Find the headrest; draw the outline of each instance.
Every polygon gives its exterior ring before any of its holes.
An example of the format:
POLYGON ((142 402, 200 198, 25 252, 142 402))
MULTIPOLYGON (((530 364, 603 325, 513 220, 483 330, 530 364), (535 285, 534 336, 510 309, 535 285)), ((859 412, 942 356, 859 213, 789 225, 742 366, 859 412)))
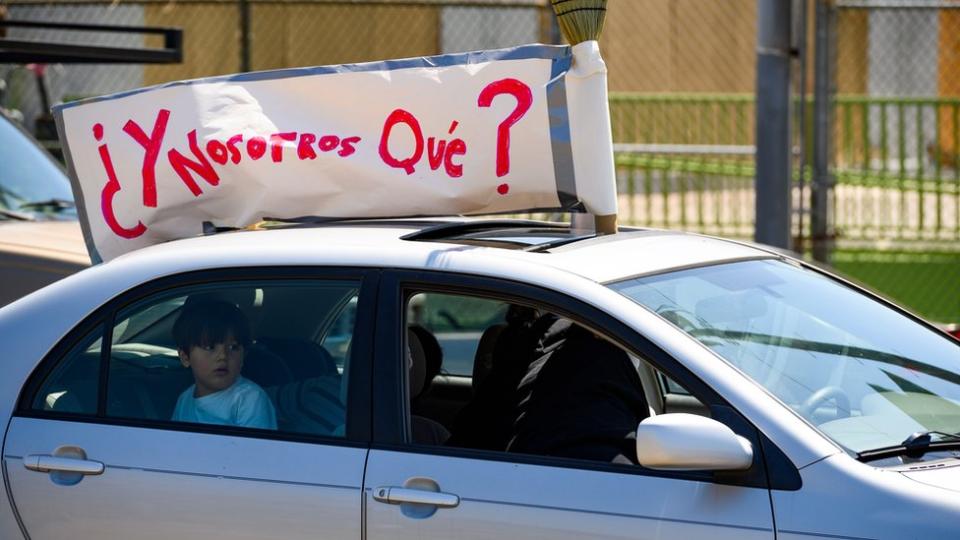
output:
POLYGON ((407 329, 407 347, 410 393, 410 398, 414 399, 423 391, 426 379, 426 355, 422 343, 414 331, 407 329))
POLYGON ((424 387, 421 392, 428 391, 435 377, 440 373, 443 360, 443 352, 440 344, 434 334, 424 327, 418 324, 410 324, 407 329, 416 334, 424 351, 425 359, 425 366, 424 387))
POLYGON ((494 355, 498 339, 508 324, 497 324, 487 328, 483 333, 479 341, 474 360, 472 385, 475 389, 479 387, 493 369, 494 355))

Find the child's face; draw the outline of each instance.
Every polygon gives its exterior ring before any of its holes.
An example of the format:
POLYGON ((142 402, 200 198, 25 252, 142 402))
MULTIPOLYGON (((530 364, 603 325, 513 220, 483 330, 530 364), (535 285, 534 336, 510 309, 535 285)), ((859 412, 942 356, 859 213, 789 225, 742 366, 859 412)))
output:
POLYGON ((243 346, 236 340, 232 334, 228 334, 222 343, 200 346, 192 346, 189 351, 179 350, 179 356, 182 364, 192 370, 196 386, 194 397, 200 397, 226 389, 235 383, 241 371, 244 353, 243 346))

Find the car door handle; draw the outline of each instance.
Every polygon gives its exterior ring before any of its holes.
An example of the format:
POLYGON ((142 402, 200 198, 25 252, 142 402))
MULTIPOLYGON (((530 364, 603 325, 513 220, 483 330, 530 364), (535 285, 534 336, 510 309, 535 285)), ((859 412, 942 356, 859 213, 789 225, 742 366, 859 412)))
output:
POLYGON ((103 473, 105 468, 103 463, 90 460, 43 455, 29 455, 23 458, 24 465, 28 470, 40 472, 60 472, 77 473, 87 475, 98 475, 103 473))
POLYGON ((447 493, 397 487, 379 487, 374 490, 374 499, 380 502, 392 504, 410 503, 428 505, 444 508, 452 508, 459 505, 460 499, 457 495, 447 493))

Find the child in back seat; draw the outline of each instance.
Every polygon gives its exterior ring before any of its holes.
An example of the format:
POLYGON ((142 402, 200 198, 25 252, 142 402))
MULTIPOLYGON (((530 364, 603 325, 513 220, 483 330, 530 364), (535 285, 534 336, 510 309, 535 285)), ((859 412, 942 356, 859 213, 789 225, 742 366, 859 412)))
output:
POLYGON ((270 429, 277 429, 276 412, 265 391, 260 386, 240 376, 245 348, 249 346, 251 339, 249 325, 243 313, 234 305, 218 300, 204 300, 192 304, 187 302, 174 325, 173 334, 182 366, 191 368, 195 382, 178 397, 172 420, 181 422, 204 423, 270 429))

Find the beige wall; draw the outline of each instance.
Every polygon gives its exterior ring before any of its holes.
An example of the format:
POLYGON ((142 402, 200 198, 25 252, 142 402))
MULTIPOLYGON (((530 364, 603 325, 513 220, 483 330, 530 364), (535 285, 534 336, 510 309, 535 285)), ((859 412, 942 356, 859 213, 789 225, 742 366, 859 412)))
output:
MULTIPOLYGON (((942 10, 940 14, 939 50, 938 61, 938 90, 940 95, 960 98, 960 10, 942 10)), ((945 165, 956 168, 960 166, 960 122, 952 109, 943 109, 940 114, 940 125, 941 129, 940 138, 940 158, 945 165)))
POLYGON ((301 66, 348 63, 437 54, 439 39, 439 9, 434 7, 388 6, 331 6, 303 4, 285 4, 256 5, 253 10, 252 67, 257 70, 301 66))
MULTIPOLYGON (((601 43, 610 74, 611 91, 666 92, 752 93, 755 89, 756 0, 610 0, 601 43)), ((438 54, 440 6, 290 3, 252 4, 252 68, 258 70, 307 65, 319 65, 438 54)), ((179 26, 185 30, 185 63, 175 66, 147 66, 145 84, 235 72, 240 69, 239 14, 235 3, 201 3, 147 3, 144 23, 148 25, 179 26)), ((860 94, 867 90, 867 10, 842 10, 838 20, 837 53, 837 90, 843 94, 860 94)), ((944 11, 941 25, 958 30, 941 33, 941 95, 960 95, 960 64, 957 41, 960 34, 960 15, 954 11, 944 11)), ((540 35, 549 39, 550 10, 542 9, 540 35)), ((811 12, 808 39, 813 41, 811 12)))
MULTIPOLYGON (((368 61, 383 59, 436 54, 438 49, 439 9, 435 7, 397 6, 356 6, 293 3, 289 4, 251 4, 251 67, 255 70, 368 61)), ((149 66, 145 69, 144 84, 240 72, 239 12, 235 3, 171 3, 145 5, 145 25, 181 27, 184 31, 184 60, 182 64, 149 66)), ((160 41, 151 39, 149 46, 160 46, 160 41)))
POLYGON ((836 85, 838 93, 845 94, 865 94, 867 90, 868 46, 868 10, 844 10, 837 16, 837 27, 842 30, 837 32, 836 73, 836 85))
MULTIPOLYGON (((755 76, 755 0, 610 0, 601 46, 610 69, 610 90, 657 92, 679 91, 698 92, 753 92, 755 76)), ((298 66, 344 63, 438 54, 440 7, 291 3, 252 4, 251 9, 252 37, 252 68, 258 70, 298 66)), ((185 38, 185 63, 177 66, 149 66, 146 71, 146 84, 235 72, 240 69, 239 13, 235 3, 171 3, 146 5, 145 24, 183 27, 185 38)), ((550 12, 544 8, 540 32, 545 41, 549 36, 550 12)))
POLYGON ((610 72, 610 88, 614 91, 673 92, 754 92, 755 73, 756 0, 610 0, 601 44, 610 72))
MULTIPOLYGON (((182 64, 164 65, 146 65, 144 72, 144 84, 149 85, 170 81, 234 73, 240 71, 240 59, 238 34, 239 16, 235 5, 213 4, 149 4, 144 7, 144 24, 150 26, 165 26, 182 28, 184 37, 184 60, 182 64)), ((147 42, 152 47, 162 46, 161 37, 147 42)))

